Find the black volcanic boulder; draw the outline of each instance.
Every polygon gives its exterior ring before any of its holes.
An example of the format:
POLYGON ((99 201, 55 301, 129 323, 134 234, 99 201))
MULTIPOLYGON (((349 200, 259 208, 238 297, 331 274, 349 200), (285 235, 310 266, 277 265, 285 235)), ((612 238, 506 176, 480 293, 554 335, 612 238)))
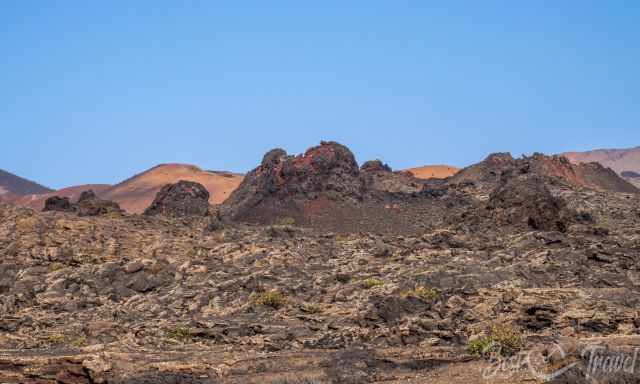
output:
POLYGON ((546 185, 552 181, 547 178, 534 175, 520 174, 521 175, 504 174, 498 187, 490 195, 487 207, 491 214, 494 224, 501 226, 526 227, 537 230, 556 231, 565 232, 568 226, 575 216, 567 207, 564 200, 553 195, 546 185))
POLYGON ((82 192, 78 200, 74 205, 74 211, 80 216, 96 216, 110 214, 121 214, 123 212, 118 203, 108 200, 99 199, 92 190, 88 190, 82 192))
POLYGON ((47 198, 45 202, 44 207, 41 211, 51 211, 70 212, 74 211, 73 207, 68 197, 52 196, 47 198))
POLYGON ((206 188, 200 183, 182 180, 174 184, 168 184, 162 187, 149 207, 144 212, 145 215, 156 215, 160 214, 172 216, 206 216, 209 212, 209 199, 210 195, 206 188))

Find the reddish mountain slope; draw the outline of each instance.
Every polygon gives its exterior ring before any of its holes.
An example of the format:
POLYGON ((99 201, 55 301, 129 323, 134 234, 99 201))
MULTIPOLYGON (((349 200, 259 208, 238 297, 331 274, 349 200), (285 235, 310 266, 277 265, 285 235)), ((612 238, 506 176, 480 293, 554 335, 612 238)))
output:
POLYGON ((425 166, 407 169, 406 171, 410 172, 414 177, 422 179, 437 178, 446 178, 452 176, 458 172, 459 168, 454 167, 446 165, 429 165, 425 166))
POLYGON ((596 162, 601 164, 606 167, 610 168, 620 174, 625 171, 629 171, 640 172, 640 147, 634 147, 636 148, 624 149, 604 149, 582 152, 569 152, 562 154, 574 163, 581 163, 596 162))
POLYGON ((610 168, 622 176, 628 181, 640 188, 640 177, 634 175, 640 174, 640 147, 625 149, 604 149, 582 152, 569 152, 562 154, 572 162, 577 164, 581 163, 596 162, 601 164, 606 167, 610 168))
POLYGON ((102 198, 116 202, 129 213, 141 213, 151 204, 157 193, 164 185, 182 180, 197 182, 205 186, 210 195, 210 204, 218 204, 225 200, 229 195, 240 183, 244 179, 242 175, 223 172, 206 171, 192 165, 180 164, 163 164, 152 168, 105 190, 97 194, 102 198))

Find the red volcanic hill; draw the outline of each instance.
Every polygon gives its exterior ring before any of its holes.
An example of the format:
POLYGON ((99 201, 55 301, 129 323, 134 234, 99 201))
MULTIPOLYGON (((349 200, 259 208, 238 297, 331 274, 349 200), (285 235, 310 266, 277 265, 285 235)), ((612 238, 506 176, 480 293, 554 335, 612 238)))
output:
POLYGON ((460 169, 452 166, 446 165, 428 165, 426 166, 418 167, 407 169, 406 171, 410 172, 414 177, 422 179, 436 178, 441 179, 447 178, 452 176, 457 173, 460 169))
POLYGON ((145 171, 109 188, 98 194, 101 198, 117 202, 122 208, 131 213, 142 213, 153 201, 157 193, 164 185, 177 182, 181 180, 196 182, 202 184, 210 194, 209 203, 218 204, 225 200, 243 179, 242 175, 225 172, 206 171, 192 165, 182 164, 162 164, 145 171))
POLYGON ((41 210, 46 199, 55 195, 68 198, 72 201, 76 201, 82 191, 93 190, 99 198, 116 202, 125 210, 130 213, 142 213, 153 201, 157 193, 164 185, 177 182, 181 180, 197 182, 203 185, 208 191, 210 195, 209 202, 213 204, 218 204, 225 200, 243 179, 242 175, 225 172, 206 171, 192 165, 182 164, 162 164, 141 173, 113 186, 105 184, 92 184, 69 187, 41 194, 31 194, 23 196, 12 194, 7 194, 4 201, 41 210))
POLYGON ((566 157, 572 162, 578 164, 592 162, 596 162, 606 167, 610 168, 622 176, 627 180, 637 186, 640 186, 640 177, 635 175, 640 175, 640 147, 625 149, 604 149, 582 152, 567 152, 562 155, 566 157))

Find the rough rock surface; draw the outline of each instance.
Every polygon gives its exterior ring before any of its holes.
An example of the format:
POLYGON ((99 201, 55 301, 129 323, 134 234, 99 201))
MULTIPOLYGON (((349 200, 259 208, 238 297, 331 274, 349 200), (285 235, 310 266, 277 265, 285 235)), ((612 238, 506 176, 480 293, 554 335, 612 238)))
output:
POLYGON ((458 198, 453 194, 445 196, 438 191, 433 191, 426 180, 418 179, 407 172, 392 172, 390 168, 379 161, 366 162, 360 170, 351 151, 343 145, 333 142, 322 142, 319 146, 313 147, 300 156, 289 156, 283 149, 275 149, 267 153, 258 167, 246 175, 242 183, 220 207, 220 218, 224 221, 243 221, 262 224, 276 224, 282 222, 293 222, 301 225, 343 232, 363 230, 384 231, 390 230, 416 232, 433 222, 435 217, 442 217, 435 213, 447 208, 448 200, 458 198), (415 212, 423 212, 422 220, 415 220, 415 212))
MULTIPOLYGON (((281 150, 268 153, 249 185, 260 197, 244 195, 265 213, 264 202, 325 201, 336 228, 375 228, 340 232, 297 223, 263 224, 232 219, 208 232, 209 218, 196 216, 190 221, 175 216, 109 215, 79 217, 67 212, 41 212, 0 204, 0 382, 65 383, 465 383, 542 383, 540 375, 564 363, 547 350, 561 344, 566 361, 577 363, 551 383, 583 383, 590 362, 585 352, 596 343, 612 353, 631 353, 640 345, 640 195, 587 188, 541 172, 521 161, 499 156, 492 160, 499 169, 482 163, 473 178, 445 181, 439 189, 426 185, 418 192, 383 192, 367 187, 363 173, 395 174, 382 167, 366 170, 340 165, 330 143, 321 151, 341 179, 358 180, 359 195, 345 194, 349 206, 325 196, 308 198, 316 193, 338 196, 347 190, 319 185, 311 180, 338 180, 336 174, 285 174, 304 183, 294 193, 279 169, 286 162, 300 163, 305 156, 289 158, 281 150), (551 363, 533 370, 496 371, 494 376, 483 376, 493 365, 486 355, 475 353, 472 347, 497 331, 509 330, 516 347, 551 363), (341 215, 334 207, 353 209, 341 215), (519 166, 502 166, 513 161, 519 166)), ((609 372, 600 382, 638 382, 638 370, 634 376, 621 372, 609 372)), ((305 165, 306 171, 328 168, 305 165)))
POLYGON ((53 196, 46 199, 44 206, 43 211, 52 211, 69 212, 73 212, 73 208, 71 203, 68 197, 53 196))
POLYGON ((538 230, 554 230, 564 232, 575 215, 567 209, 565 201, 561 198, 553 195, 546 185, 548 183, 544 178, 526 175, 513 175, 509 176, 503 176, 501 182, 490 195, 487 208, 492 214, 491 221, 497 225, 514 227, 523 225, 538 230))
POLYGON ((569 186, 587 188, 602 191, 607 191, 627 193, 640 193, 639 189, 620 177, 612 170, 604 167, 598 163, 592 163, 572 164, 567 158, 560 156, 548 156, 538 153, 532 156, 515 159, 508 153, 496 153, 488 156, 484 161, 466 168, 450 178, 450 183, 475 183, 481 190, 493 189, 500 179, 501 174, 508 171, 512 172, 533 174, 543 177, 550 177, 569 186))
POLYGON ((79 216, 96 216, 110 214, 122 214, 123 212, 117 203, 110 201, 98 198, 92 190, 88 190, 81 193, 76 203, 71 203, 67 197, 51 196, 46 201, 42 212, 50 211, 71 212, 75 213, 79 216))
POLYGON ((168 184, 161 188, 151 205, 144 211, 144 215, 154 215, 161 214, 165 215, 186 216, 196 215, 197 216, 206 216, 209 212, 209 193, 203 185, 195 182, 181 180, 174 184, 168 184))
POLYGON ((525 215, 529 226, 563 229, 572 213, 563 209, 562 193, 578 188, 601 191, 636 193, 640 191, 610 170, 594 163, 575 165, 562 157, 537 154, 516 160, 508 153, 492 154, 480 163, 464 169, 452 177, 444 180, 424 180, 415 178, 408 172, 394 172, 380 160, 368 161, 359 169, 352 153, 344 146, 334 142, 324 142, 299 156, 289 156, 281 149, 272 150, 265 155, 261 164, 247 175, 243 182, 221 206, 215 221, 240 221, 258 224, 293 223, 304 226, 344 233, 367 231, 380 233, 415 234, 428 229, 435 229, 455 221, 487 227, 495 220, 502 220, 506 224, 520 222, 520 216, 525 215))
POLYGON ((334 142, 322 142, 319 146, 311 148, 302 155, 289 157, 283 149, 275 149, 268 152, 258 167, 247 174, 240 185, 223 204, 222 215, 233 219, 238 218, 261 203, 269 199, 283 198, 288 199, 312 199, 322 195, 334 200, 359 200, 362 196, 362 182, 358 177, 358 166, 352 153, 344 146, 334 142))

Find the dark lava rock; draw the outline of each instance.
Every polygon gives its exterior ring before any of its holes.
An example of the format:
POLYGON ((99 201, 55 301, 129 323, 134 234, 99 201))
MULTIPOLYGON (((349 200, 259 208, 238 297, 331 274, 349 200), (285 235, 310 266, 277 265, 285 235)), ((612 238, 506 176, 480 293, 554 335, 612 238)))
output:
POLYGON ((77 203, 79 203, 91 200, 96 199, 98 198, 96 194, 92 191, 94 190, 85 190, 87 191, 82 191, 78 199, 77 203))
POLYGON ((456 185, 476 185, 482 188, 494 188, 499 181, 502 173, 507 170, 514 168, 516 163, 510 153, 495 153, 490 155, 481 162, 470 166, 461 170, 450 178, 449 184, 456 185))
MULTIPOLYGON (((247 174, 241 184, 219 208, 219 219, 225 222, 246 222, 267 225, 288 223, 340 232, 351 232, 366 229, 381 233, 391 232, 422 231, 425 225, 414 217, 418 211, 422 219, 431 221, 440 219, 447 203, 443 198, 430 207, 420 202, 426 200, 432 202, 443 197, 425 193, 426 181, 418 179, 408 172, 394 172, 380 161, 367 161, 360 170, 354 156, 348 148, 335 142, 322 142, 319 146, 308 149, 303 155, 291 156, 281 149, 274 149, 267 153, 259 166, 247 174)), ((217 217, 210 228, 220 228, 217 217)))
POLYGON ((392 169, 386 164, 381 161, 376 159, 377 160, 371 160, 366 162, 362 165, 360 170, 363 172, 392 172, 392 169))
POLYGON ((260 166, 248 173, 240 185, 223 204, 221 211, 221 216, 226 219, 233 219, 239 217, 268 198, 287 199, 312 199, 317 197, 321 194, 331 199, 338 200, 357 200, 362 198, 362 182, 359 177, 359 169, 354 156, 348 148, 335 142, 323 142, 318 146, 308 149, 304 154, 296 156, 287 155, 283 149, 275 149, 270 151, 264 156, 260 166))
POLYGON ((116 202, 105 200, 98 198, 92 190, 82 192, 78 200, 74 205, 74 211, 80 216, 96 216, 114 213, 122 214, 123 211, 116 202))
POLYGON ((219 230, 223 228, 224 227, 224 223, 223 222, 220 218, 218 212, 215 212, 211 217, 211 218, 206 228, 205 232, 211 232, 219 230))
POLYGON ((515 159, 508 153, 494 153, 481 162, 465 168, 450 178, 449 185, 459 185, 471 182, 481 190, 490 190, 500 185, 502 173, 512 173, 529 174, 548 178, 571 187, 584 187, 600 191, 608 191, 630 193, 640 193, 640 190, 616 174, 613 170, 604 167, 598 163, 573 164, 564 156, 549 156, 539 153, 535 153, 531 156, 525 156, 519 159, 515 159))
POLYGON ((52 211, 69 212, 73 212, 73 208, 71 203, 68 197, 53 196, 46 199, 44 207, 42 211, 52 211))
POLYGON ((518 321, 519 324, 525 328, 538 331, 551 326, 557 316, 558 310, 552 306, 547 304, 538 303, 527 307, 524 311, 525 316, 518 321))
POLYGON ((79 216, 97 216, 112 213, 124 213, 117 203, 111 201, 99 199, 92 190, 88 190, 82 192, 77 202, 72 204, 67 197, 54 196, 47 199, 44 206, 43 211, 52 211, 71 212, 75 213, 79 216))
POLYGON ((565 201, 558 197, 553 196, 546 186, 547 181, 540 177, 527 175, 505 176, 498 187, 491 193, 487 207, 491 212, 495 223, 499 225, 507 225, 520 226, 524 224, 533 229, 540 230, 554 230, 565 232, 571 220, 575 218, 575 214, 571 214, 567 208, 565 201))
POLYGON ((204 216, 208 214, 209 210, 209 199, 210 195, 206 188, 201 184, 194 182, 182 180, 174 184, 168 184, 162 187, 149 207, 144 212, 145 215, 155 215, 159 214, 175 216, 204 216))

